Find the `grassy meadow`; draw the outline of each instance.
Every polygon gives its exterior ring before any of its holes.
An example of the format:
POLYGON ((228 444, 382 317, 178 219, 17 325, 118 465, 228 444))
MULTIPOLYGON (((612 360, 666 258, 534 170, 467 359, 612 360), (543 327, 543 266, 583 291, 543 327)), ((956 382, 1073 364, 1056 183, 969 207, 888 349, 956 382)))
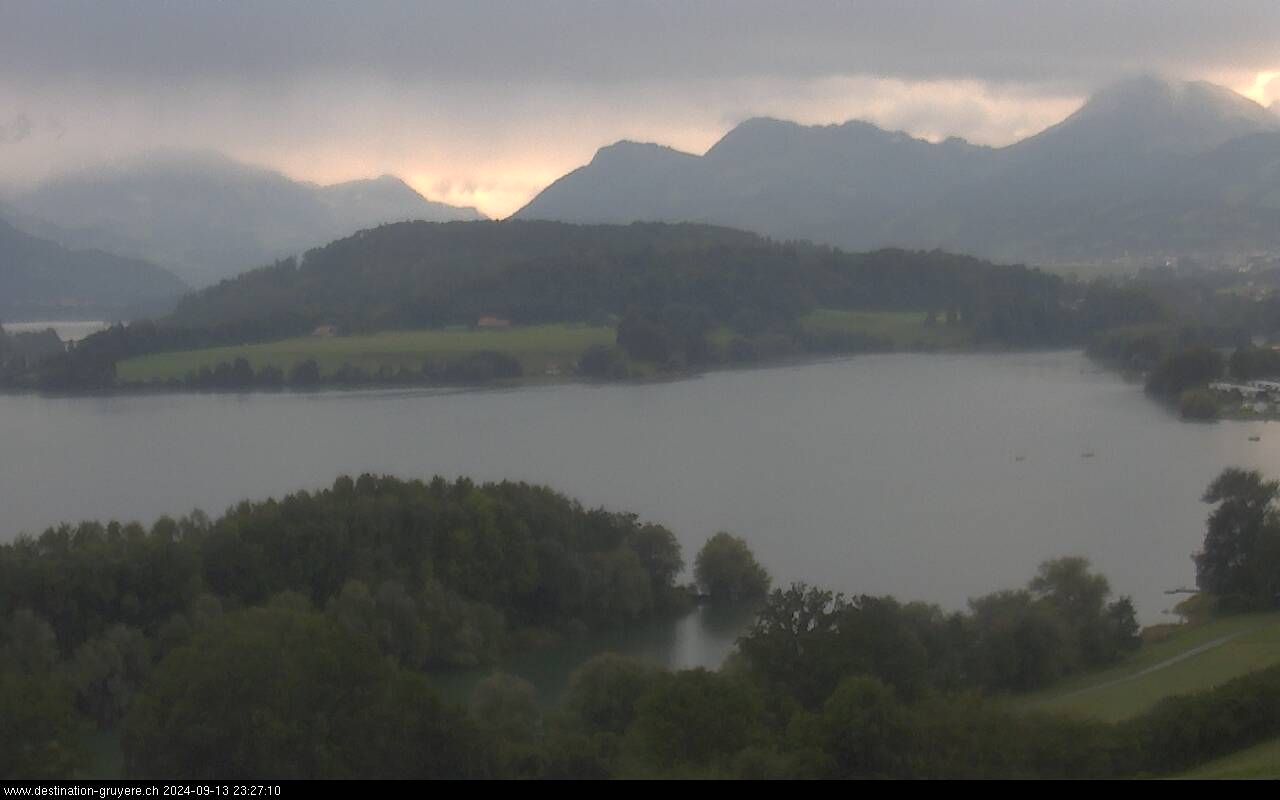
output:
MULTIPOLYGON (((346 364, 372 375, 385 367, 397 372, 402 367, 416 373, 427 359, 449 360, 484 351, 497 351, 520 360, 526 376, 539 376, 551 371, 566 375, 583 352, 595 345, 614 345, 616 333, 614 327, 568 324, 555 324, 499 329, 454 328, 434 330, 394 331, 352 336, 303 336, 273 342, 151 354, 123 360, 117 364, 117 378, 124 384, 142 384, 184 379, 207 368, 245 358, 255 371, 272 365, 287 374, 295 365, 308 360, 316 361, 322 376, 330 376, 346 364)), ((896 312, 817 310, 802 316, 800 326, 811 333, 859 333, 885 340, 895 350, 961 349, 972 343, 971 331, 965 326, 927 325, 924 312, 896 312)), ((735 334, 723 328, 711 334, 712 345, 723 351, 735 334)), ((636 374, 643 374, 643 365, 633 365, 636 374)))
POLYGON ((374 375, 382 367, 418 371, 427 359, 451 359, 482 351, 498 351, 519 359, 527 376, 541 375, 553 367, 566 373, 581 354, 593 345, 613 345, 615 336, 612 327, 561 324, 499 329, 452 329, 384 332, 370 335, 340 336, 306 336, 266 343, 153 354, 124 360, 117 364, 117 379, 132 384, 176 379, 244 357, 255 370, 274 365, 286 373, 295 365, 310 359, 316 360, 322 375, 330 375, 347 363, 374 375))
POLYGON ((972 344, 972 331, 965 325, 946 325, 944 315, 940 315, 933 326, 926 324, 927 314, 923 312, 848 311, 829 309, 817 309, 800 318, 800 326, 809 333, 855 333, 871 335, 890 342, 894 349, 953 349, 966 347, 972 344))
POLYGON ((1140 714, 1165 697, 1208 689, 1244 674, 1280 663, 1280 613, 1236 615, 1193 625, 1177 626, 1165 639, 1143 645, 1134 655, 1116 667, 1078 676, 1017 700, 1018 707, 1117 721, 1140 714))
POLYGON ((1280 739, 1275 739, 1204 764, 1196 769, 1178 776, 1182 779, 1205 780, 1250 779, 1273 779, 1280 778, 1280 739))

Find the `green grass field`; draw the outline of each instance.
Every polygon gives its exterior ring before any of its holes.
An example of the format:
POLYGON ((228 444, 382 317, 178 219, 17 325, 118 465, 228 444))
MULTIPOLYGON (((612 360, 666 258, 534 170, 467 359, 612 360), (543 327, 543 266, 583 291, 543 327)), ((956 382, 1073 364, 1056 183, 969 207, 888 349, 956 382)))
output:
POLYGON ((1273 779, 1280 778, 1280 739, 1276 739, 1210 762, 1177 777, 1181 779, 1273 779))
POLYGON ((1164 697, 1208 689, 1241 675, 1280 663, 1280 613, 1232 616, 1177 630, 1165 640, 1145 645, 1121 665, 1104 671, 1078 676, 1044 691, 1019 698, 1014 702, 1021 708, 1059 712, 1113 721, 1132 717, 1148 709, 1164 697))
POLYGON ((800 319, 801 326, 811 333, 861 333, 885 339, 898 349, 952 349, 966 347, 972 343, 972 331, 965 325, 948 326, 941 317, 933 327, 926 324, 927 313, 921 312, 881 312, 820 309, 808 313, 800 319))
POLYGON ((542 375, 552 365, 565 372, 589 346, 614 344, 614 329, 603 326, 567 325, 548 325, 487 330, 455 329, 387 332, 369 335, 326 337, 307 336, 267 343, 155 354, 124 360, 117 365, 117 376, 122 382, 135 383, 181 379, 202 369, 243 357, 257 370, 272 365, 286 372, 296 364, 314 358, 325 376, 348 364, 374 374, 385 365, 396 371, 401 367, 417 372, 428 358, 448 359, 482 351, 499 351, 518 358, 528 376, 542 375))

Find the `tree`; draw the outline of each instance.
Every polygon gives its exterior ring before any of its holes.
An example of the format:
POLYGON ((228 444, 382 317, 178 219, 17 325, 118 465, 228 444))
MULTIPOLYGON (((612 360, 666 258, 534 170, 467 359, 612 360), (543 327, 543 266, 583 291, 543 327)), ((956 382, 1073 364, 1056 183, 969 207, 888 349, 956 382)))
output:
POLYGON ((1198 588, 1218 597, 1227 608, 1273 608, 1280 597, 1280 519, 1277 515, 1276 501, 1280 494, 1280 482, 1264 480, 1259 471, 1227 468, 1208 487, 1202 500, 1216 506, 1209 516, 1202 550, 1193 556, 1196 566, 1198 588))
POLYGON ((314 386, 320 383, 321 377, 319 366, 313 358, 298 363, 291 368, 288 381, 292 385, 302 387, 314 386))
POLYGON ((496 672, 480 682, 472 693, 471 712, 480 724, 500 737, 513 742, 526 743, 533 741, 541 725, 541 712, 538 705, 536 688, 526 680, 506 673, 496 672))
POLYGON ((1215 393, 1207 388, 1193 388, 1182 392, 1178 400, 1178 409, 1181 416, 1186 419, 1199 420, 1211 420, 1216 418, 1218 414, 1218 401, 1215 393))
POLYGON ((77 649, 70 664, 71 679, 76 689, 78 706, 103 729, 113 727, 123 716, 134 694, 142 684, 151 666, 150 645, 142 631, 123 625, 114 625, 102 634, 86 642, 77 649))
POLYGON ((1167 357, 1152 371, 1147 380, 1146 387, 1148 392, 1168 398, 1178 398, 1185 390, 1205 384, 1216 379, 1222 375, 1225 365, 1223 357, 1215 350, 1207 347, 1192 347, 1167 357))
POLYGON ((704 592, 716 603, 732 603, 758 599, 767 595, 772 581, 767 572, 756 560, 745 540, 726 532, 719 532, 710 538, 696 556, 694 571, 695 579, 704 592))
POLYGON ((1139 644, 1138 625, 1131 600, 1124 596, 1108 604, 1112 589, 1105 576, 1092 572, 1090 562, 1083 557, 1065 557, 1043 562, 1028 588, 1039 601, 1047 603, 1066 625, 1085 664, 1095 666, 1112 662, 1139 644))
POLYGON ((629 546, 635 552, 651 581, 655 602, 659 602, 672 588, 676 578, 684 567, 680 545, 672 532, 663 526, 647 524, 634 528, 629 538, 629 546))
POLYGON ((605 345, 593 345, 585 351, 578 359, 577 368, 578 373, 591 378, 612 379, 619 379, 627 377, 628 371, 625 357, 617 347, 605 345))
POLYGON ((785 590, 775 590, 761 609, 753 626, 739 641, 739 649, 752 672, 772 691, 789 693, 806 707, 815 708, 827 697, 839 680, 843 666, 834 654, 833 642, 838 635, 840 617, 848 605, 843 596, 802 584, 794 584, 785 590))
POLYGON ((1045 686, 1077 666, 1079 659, 1077 646, 1064 620, 1045 603, 1038 603, 1029 591, 1000 591, 970 601, 975 641, 973 654, 974 668, 978 682, 988 689, 999 691, 1025 691, 1045 686))
POLYGON ((33 612, 21 610, 0 621, 0 779, 66 779, 86 763, 83 739, 87 727, 75 711, 73 690, 56 671, 58 660, 57 644, 52 628, 33 612))
POLYGON ((25 779, 68 779, 86 764, 86 754, 82 743, 87 727, 75 713, 71 690, 51 674, 22 674, 12 669, 0 668, 0 780, 25 779))
POLYGON ((634 722, 637 701, 651 690, 663 672, 659 667, 650 663, 612 653, 605 653, 594 657, 577 669, 571 676, 565 702, 566 707, 592 730, 622 735, 634 722))
POLYGON ((645 757, 661 767, 707 766, 717 759, 736 753, 760 735, 762 705, 759 697, 750 685, 736 678, 699 668, 660 676, 652 690, 639 701, 633 730, 636 743, 645 757))
POLYGON ((141 777, 162 776, 194 779, 301 778, 475 777, 491 771, 476 730, 461 712, 444 705, 421 676, 402 670, 380 655, 371 639, 350 633, 325 616, 276 605, 230 615, 169 654, 156 669, 145 690, 135 699, 124 724, 123 746, 128 773, 141 777))
POLYGON ((834 778, 885 778, 910 775, 909 767, 913 738, 908 717, 890 688, 872 677, 853 676, 843 680, 824 705, 820 717, 824 745, 834 778))
POLYGON ((675 349, 671 334, 658 323, 638 315, 628 314, 618 324, 616 338, 617 345, 630 357, 640 361, 664 364, 671 358, 675 349))

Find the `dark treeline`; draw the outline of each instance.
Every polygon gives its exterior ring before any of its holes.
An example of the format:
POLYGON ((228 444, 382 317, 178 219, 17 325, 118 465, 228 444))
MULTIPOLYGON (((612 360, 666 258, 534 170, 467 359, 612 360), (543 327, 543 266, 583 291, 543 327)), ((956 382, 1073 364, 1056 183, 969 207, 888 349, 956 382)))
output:
POLYGON ((418 616, 412 626, 431 631, 430 639, 412 647, 414 667, 483 663, 504 650, 508 638, 530 631, 567 631, 634 622, 686 607, 688 594, 673 583, 684 566, 680 548, 670 530, 641 523, 632 515, 585 509, 550 490, 516 483, 475 485, 467 481, 410 482, 367 476, 339 479, 331 489, 258 503, 242 503, 213 521, 198 512, 179 519, 162 518, 148 530, 139 525, 86 523, 56 528, 0 546, 0 612, 30 611, 57 630, 59 648, 69 654, 115 625, 126 625, 149 636, 162 635, 199 606, 235 608, 260 604, 289 591, 320 607, 362 595, 404 606, 418 616))
MULTIPOLYGON (((772 592, 724 670, 668 672, 615 656, 601 656, 580 668, 561 707, 545 711, 527 682, 498 673, 478 685, 467 708, 445 699, 432 686, 433 671, 493 663, 505 652, 588 630, 626 625, 687 609, 694 591, 676 584, 685 561, 671 532, 628 515, 584 508, 549 490, 521 484, 426 483, 365 476, 340 479, 328 490, 236 506, 214 521, 198 513, 150 526, 88 523, 60 527, 0 547, 0 776, 65 776, 85 769, 87 733, 120 737, 128 775, 203 777, 592 777, 631 776, 844 777, 1072 777, 1176 772, 1280 732, 1280 669, 1257 673, 1201 695, 1170 699, 1137 719, 1113 725, 1013 710, 1000 696, 1046 686, 1067 675, 1117 662, 1139 642, 1133 607, 1080 557, 1047 561, 1027 586, 974 599, 963 613, 886 597, 844 596, 801 584, 772 592)), ((1214 508, 1196 570, 1201 589, 1226 609, 1272 608, 1280 587, 1280 486, 1251 471, 1227 470, 1204 495, 1214 508)), ((701 593, 717 604, 750 601, 768 590, 769 579, 742 540, 721 532, 697 556, 694 573, 701 593)))
POLYGON ((462 224, 400 223, 362 232, 306 254, 301 264, 286 260, 186 298, 172 319, 195 328, 275 319, 279 336, 307 332, 317 324, 334 324, 352 332, 469 324, 481 315, 494 314, 521 324, 594 321, 627 314, 668 321, 675 327, 696 324, 699 317, 749 332, 794 319, 799 313, 820 306, 874 309, 964 309, 973 317, 983 316, 993 335, 1016 326, 1007 302, 1023 307, 1034 299, 1053 304, 1058 279, 1023 267, 1001 267, 963 256, 891 250, 856 255, 805 243, 779 243, 741 231, 693 224, 574 225, 546 222, 485 222, 462 224))
MULTIPOLYGON (((1001 266, 951 253, 889 250, 855 254, 805 243, 777 242, 740 231, 692 224, 574 225, 544 222, 417 223, 385 225, 257 270, 188 296, 168 319, 117 327, 86 339, 65 355, 8 372, 4 382, 12 386, 66 390, 115 386, 115 362, 138 354, 265 341, 304 334, 331 325, 347 333, 474 324, 480 316, 493 315, 521 324, 573 322, 618 324, 618 347, 632 358, 677 367, 762 358, 781 352, 856 352, 888 346, 865 335, 814 335, 799 328, 798 317, 815 308, 926 311, 972 330, 979 341, 1012 346, 1039 346, 1079 340, 1079 315, 1071 310, 1073 289, 1057 277, 1019 266, 1001 266), (735 338, 731 353, 715 353, 707 340, 714 329, 729 329, 735 338)), ((611 377, 612 367, 586 374, 611 377)))
MULTIPOLYGON (((233 641, 198 646, 197 660, 208 665, 220 646, 267 642, 240 670, 263 668, 278 672, 248 683, 279 698, 298 697, 289 691, 331 693, 350 679, 349 731, 365 744, 378 741, 362 723, 379 723, 377 707, 398 715, 451 714, 422 682, 422 671, 492 663, 504 652, 557 637, 630 624, 688 609, 694 592, 674 583, 684 566, 680 548, 670 531, 627 515, 583 508, 548 489, 513 483, 477 485, 465 480, 422 483, 364 476, 339 479, 330 490, 235 506, 215 521, 197 512, 180 519, 163 518, 151 526, 89 523, 59 527, 0 547, 0 774, 66 776, 84 767, 83 734, 90 729, 120 730, 144 687, 163 692, 164 677, 203 636, 229 636, 233 641), (313 664, 321 648, 328 643, 339 663, 313 664)), ((201 714, 237 700, 229 695, 191 700, 210 704, 184 710, 201 714)), ((232 773, 247 741, 217 755, 232 773)), ((333 751, 333 766, 365 754, 333 751)), ((317 749, 329 746, 322 732, 312 731, 317 749)), ((165 703, 166 714, 185 709, 165 703)), ((404 724, 432 725, 426 718, 404 724)))
POLYGON ((0 325, 0 385, 4 384, 9 376, 17 376, 45 361, 63 355, 67 347, 51 328, 41 331, 23 332, 11 334, 0 325))
POLYGON ((1111 309, 1093 320, 1094 328, 1085 352, 1096 359, 1145 376, 1145 388, 1150 395, 1177 408, 1187 418, 1207 419, 1217 416, 1219 403, 1206 388, 1208 383, 1228 377, 1241 381, 1280 377, 1280 358, 1268 347, 1255 347, 1255 339, 1274 341, 1280 334, 1280 296, 1272 292, 1257 300, 1256 288, 1280 281, 1280 275, 1271 272, 1243 275, 1231 269, 1180 274, 1147 271, 1134 278, 1097 281, 1090 287, 1092 313, 1111 309))

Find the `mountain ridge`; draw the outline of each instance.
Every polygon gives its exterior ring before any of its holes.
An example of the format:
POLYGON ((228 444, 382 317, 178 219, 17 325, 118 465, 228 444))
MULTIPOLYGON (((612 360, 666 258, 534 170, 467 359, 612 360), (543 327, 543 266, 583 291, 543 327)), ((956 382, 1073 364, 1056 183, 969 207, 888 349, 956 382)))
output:
POLYGON ((193 286, 209 285, 247 270, 378 224, 415 219, 438 221, 483 219, 474 208, 456 207, 428 200, 398 177, 388 175, 327 185, 294 180, 278 171, 241 162, 215 151, 159 151, 134 160, 74 172, 54 178, 9 200, 24 229, 72 248, 94 248, 165 264, 193 286))
POLYGON ((96 315, 110 319, 167 312, 188 289, 187 285, 169 271, 150 262, 122 257, 96 250, 73 250, 23 231, 0 218, 0 319, 58 317, 96 315))
POLYGON ((993 149, 954 137, 936 143, 861 121, 809 126, 769 117, 751 118, 734 127, 700 156, 657 145, 623 141, 599 149, 591 162, 561 177, 512 216, 517 219, 545 219, 576 222, 697 221, 743 228, 777 238, 804 238, 857 250, 891 246, 956 249, 999 260, 1034 260, 1044 263, 1165 257, 1174 248, 1193 248, 1196 253, 1230 254, 1243 247, 1280 250, 1280 223, 1275 237, 1251 236, 1237 248, 1232 236, 1269 218, 1272 186, 1267 175, 1234 178, 1249 185, 1212 187, 1211 195, 1233 194, 1255 198, 1262 205, 1238 209, 1239 223, 1205 205, 1190 216, 1215 217, 1215 226, 1190 237, 1181 228, 1188 214, 1167 191, 1186 184, 1175 176, 1198 171, 1195 159, 1245 137, 1280 132, 1280 118, 1252 100, 1207 82, 1173 82, 1143 75, 1105 88, 1057 124, 1011 145, 993 149), (1142 217, 1144 229, 1130 235, 1096 218, 1106 209, 1142 217), (1091 235, 1091 220, 1100 224, 1101 242, 1091 235))

